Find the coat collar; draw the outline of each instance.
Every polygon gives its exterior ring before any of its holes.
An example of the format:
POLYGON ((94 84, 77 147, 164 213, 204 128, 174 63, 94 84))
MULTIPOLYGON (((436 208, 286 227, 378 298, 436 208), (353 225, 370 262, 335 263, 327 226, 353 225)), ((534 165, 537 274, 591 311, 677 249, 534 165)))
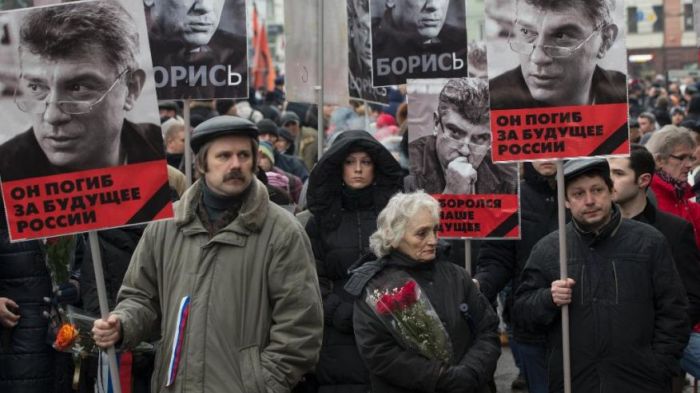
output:
MULTIPOLYGON (((253 178, 250 191, 245 198, 239 213, 235 220, 218 232, 221 233, 233 233, 246 236, 259 232, 262 228, 269 210, 269 197, 265 186, 257 179, 253 178)), ((202 191, 200 186, 201 178, 186 190, 179 202, 174 205, 175 215, 175 224, 187 234, 203 233, 207 232, 197 214, 197 206, 201 203, 202 191)))

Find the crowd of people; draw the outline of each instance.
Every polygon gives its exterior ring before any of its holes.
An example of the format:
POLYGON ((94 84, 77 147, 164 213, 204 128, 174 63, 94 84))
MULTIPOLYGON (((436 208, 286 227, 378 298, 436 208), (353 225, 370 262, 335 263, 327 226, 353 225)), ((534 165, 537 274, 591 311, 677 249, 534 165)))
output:
MULTIPOLYGON (((184 171, 184 133, 190 128, 195 182, 190 188, 174 190, 175 220, 99 232, 111 316, 95 322, 92 332, 96 345, 126 351, 146 341, 156 346, 134 353, 131 383, 135 392, 159 391, 163 386, 209 391, 236 389, 241 391, 390 392, 396 391, 495 392, 494 374, 500 353, 498 295, 508 293, 499 316, 509 324, 509 344, 521 374, 512 386, 535 392, 562 391, 560 306, 570 306, 574 391, 681 391, 685 373, 700 377, 700 237, 700 209, 690 182, 696 165, 696 134, 691 127, 671 124, 651 133, 644 146, 634 143, 630 158, 571 160, 565 166, 569 279, 558 279, 556 164, 544 161, 521 165, 521 240, 479 241, 472 276, 458 263, 464 259, 452 242, 436 238, 440 206, 423 191, 402 194, 408 176, 405 103, 398 107, 399 122, 389 113, 366 108, 329 108, 324 152, 316 163, 317 135, 312 129, 314 107, 287 103, 285 109, 269 100, 270 111, 256 104, 220 100, 195 104, 187 127, 177 102, 160 102, 164 151, 171 167, 184 171), (405 309, 392 309, 399 301, 390 297, 408 290, 421 309, 432 345, 426 347, 406 333, 405 309), (397 146, 380 141, 383 127, 363 127, 367 124, 391 124, 405 141, 397 146)), ((71 357, 53 350, 46 340, 45 300, 76 305, 97 317, 99 311, 88 241, 81 236, 76 244, 72 280, 58 291, 52 291, 43 261, 45 251, 40 242, 11 244, 3 231, 0 313, 4 337, 0 360, 5 368, 0 384, 6 392, 92 391, 99 372, 98 359, 90 355, 77 369, 71 357), (27 375, 22 365, 42 365, 27 375)))
MULTIPOLYGON (((564 166, 568 276, 560 279, 555 162, 522 163, 520 184, 514 167, 492 163, 490 114, 495 98, 510 98, 519 107, 574 105, 625 102, 624 75, 597 66, 617 37, 617 28, 603 11, 593 25, 571 16, 585 8, 539 0, 517 3, 520 26, 543 24, 546 32, 571 31, 583 39, 579 44, 540 45, 524 36, 509 37, 521 64, 489 82, 510 97, 496 97, 485 78, 453 78, 439 92, 429 135, 410 141, 405 87, 387 88, 388 106, 355 101, 348 107, 325 106, 321 123, 315 106, 285 101, 284 77, 278 77, 273 92, 251 92, 249 100, 194 100, 186 112, 182 101, 160 101, 162 147, 157 126, 130 123, 126 118, 141 90, 145 73, 132 64, 136 38, 124 32, 124 10, 104 1, 106 19, 78 26, 91 16, 79 10, 65 14, 39 10, 22 31, 23 84, 13 104, 32 118, 32 127, 0 146, 0 171, 3 181, 166 159, 175 217, 145 225, 101 230, 95 239, 75 234, 66 252, 71 263, 70 276, 58 284, 47 266, 48 241, 10 242, 5 219, 0 221, 0 393, 92 392, 103 388, 104 362, 95 351, 77 357, 52 347, 56 333, 50 317, 58 305, 75 306, 94 318, 88 335, 100 349, 116 347, 121 360, 123 385, 134 393, 169 391, 235 392, 496 392, 494 376, 501 351, 497 298, 504 297, 500 318, 508 324, 510 346, 520 374, 511 387, 526 387, 532 393, 564 391, 561 307, 568 306, 573 392, 681 392, 686 373, 700 378, 700 177, 700 86, 693 81, 633 80, 629 84, 631 154, 627 157, 570 160, 564 166), (440 204, 429 194, 514 194, 520 191, 521 239, 472 242, 473 266, 464 269, 463 242, 438 239, 440 204), (110 315, 101 319, 91 247, 100 250, 110 315), (49 100, 89 67, 96 85, 78 96, 49 100), (543 61, 557 63, 571 82, 549 83, 556 75, 531 74, 528 69, 543 61), (57 129, 74 130, 75 147, 50 134, 57 129), (409 151, 420 167, 409 165, 409 151), (195 174, 188 188, 185 173, 195 174), (96 24, 104 34, 90 34, 96 24), (56 79, 56 66, 65 71, 56 79)), ((148 8, 150 27, 176 13, 158 2, 148 8)), ((199 36, 186 47, 216 47, 221 37, 209 22, 204 43, 199 36)), ((390 29, 401 16, 394 2, 387 2, 384 29, 390 29)), ((432 25, 429 41, 450 39, 432 25)), ((172 33, 160 28, 158 40, 167 43, 172 33)), ((440 19, 444 23, 448 2, 442 0, 440 19)))

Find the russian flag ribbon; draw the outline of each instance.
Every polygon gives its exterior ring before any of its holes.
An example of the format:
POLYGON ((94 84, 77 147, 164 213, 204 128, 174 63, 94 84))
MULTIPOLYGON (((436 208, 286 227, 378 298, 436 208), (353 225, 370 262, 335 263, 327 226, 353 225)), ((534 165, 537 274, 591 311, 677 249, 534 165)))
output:
POLYGON ((182 346, 185 336, 186 327, 190 308, 190 296, 186 296, 181 299, 178 315, 177 324, 177 329, 173 338, 171 356, 169 364, 167 378, 165 386, 171 386, 175 381, 181 357, 182 346))

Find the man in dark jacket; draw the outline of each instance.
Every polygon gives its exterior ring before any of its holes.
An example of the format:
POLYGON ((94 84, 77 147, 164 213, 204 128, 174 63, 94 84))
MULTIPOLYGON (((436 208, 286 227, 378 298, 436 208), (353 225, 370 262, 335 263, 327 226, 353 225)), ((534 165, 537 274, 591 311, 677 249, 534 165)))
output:
MULTIPOLYGON (((619 205, 623 217, 646 223, 653 226, 662 233, 670 245, 676 268, 679 273, 688 298, 689 307, 687 311, 690 323, 693 328, 693 336, 700 335, 700 291, 700 255, 694 239, 694 234, 692 225, 682 218, 660 211, 647 198, 646 192, 655 172, 655 162, 653 156, 643 147, 639 145, 632 145, 630 158, 612 158, 608 159, 614 184, 613 200, 619 205)), ((687 371, 692 371, 695 375, 699 369, 700 359, 696 358, 698 350, 698 341, 691 340, 685 351, 682 363, 687 371)))
POLYGON ((522 283, 517 291, 514 311, 518 318, 532 329, 546 329, 548 341, 549 392, 563 392, 562 342, 559 306, 569 305, 572 389, 576 392, 668 392, 671 387, 671 377, 680 372, 679 360, 688 339, 689 329, 686 311, 687 301, 667 243, 662 234, 649 225, 622 218, 619 209, 612 202, 612 185, 608 163, 603 159, 572 160, 565 164, 566 207, 570 209, 572 221, 566 226, 568 277, 560 280, 558 231, 548 235, 535 245, 522 275, 522 283))
MULTIPOLYGON (((520 275, 535 244, 545 236, 557 229, 557 205, 555 183, 556 166, 554 162, 545 162, 524 163, 524 179, 521 183, 521 240, 493 241, 486 241, 482 244, 477 263, 477 272, 474 277, 481 291, 492 303, 496 301, 496 296, 512 280, 513 293, 520 283, 520 275)), ((510 343, 514 356, 518 356, 530 393, 543 393, 547 391, 546 346, 546 338, 543 331, 527 331, 517 319, 510 315, 514 298, 512 294, 507 298, 504 312, 506 319, 510 318, 513 335, 510 343)))

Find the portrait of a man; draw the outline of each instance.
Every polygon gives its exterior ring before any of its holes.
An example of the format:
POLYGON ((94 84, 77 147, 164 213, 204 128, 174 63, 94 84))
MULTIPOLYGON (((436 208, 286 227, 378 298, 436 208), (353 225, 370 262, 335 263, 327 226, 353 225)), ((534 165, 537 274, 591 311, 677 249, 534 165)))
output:
POLYGON ((372 65, 372 52, 370 32, 371 20, 370 15, 369 0, 347 0, 348 28, 349 54, 349 92, 350 97, 357 98, 369 101, 387 103, 388 101, 388 94, 386 88, 373 88, 371 71, 372 65))
MULTIPOLYGON (((491 157, 491 141, 488 84, 484 79, 472 78, 449 79, 439 93, 437 107, 433 115, 434 134, 419 137, 409 143, 409 154, 411 165, 411 175, 407 178, 406 185, 408 189, 422 189, 431 194, 517 194, 517 164, 493 164, 491 157)), ((409 100, 410 106, 413 101, 409 100)))
MULTIPOLYGON (((620 28, 614 21, 615 0, 516 0, 514 23, 507 41, 509 54, 518 58, 517 66, 490 80, 492 109, 508 109, 601 104, 627 103, 626 74, 610 69, 605 69, 599 65, 608 55, 620 32, 620 28)), ((619 64, 626 65, 624 55, 619 64)))
POLYGON ((224 29, 221 22, 227 6, 231 8, 236 16, 228 22, 245 32, 246 15, 245 2, 240 0, 143 0, 149 29, 149 38, 159 99, 202 98, 200 99, 246 97, 248 92, 247 57, 246 33, 240 34, 224 29))
POLYGON ((6 101, 28 115, 32 126, 0 145, 0 176, 3 182, 163 159, 164 155, 160 127, 146 123, 138 124, 127 120, 126 115, 135 107, 144 85, 146 74, 137 61, 139 53, 139 36, 134 20, 118 2, 98 1, 35 9, 19 15, 19 81, 12 101, 6 101))
POLYGON ((467 46, 465 1, 461 0, 384 0, 377 2, 383 5, 380 13, 375 14, 376 8, 372 8, 372 30, 373 86, 385 86, 405 83, 407 78, 436 78, 466 75, 467 46), (435 63, 428 60, 432 54, 435 58, 435 63))

